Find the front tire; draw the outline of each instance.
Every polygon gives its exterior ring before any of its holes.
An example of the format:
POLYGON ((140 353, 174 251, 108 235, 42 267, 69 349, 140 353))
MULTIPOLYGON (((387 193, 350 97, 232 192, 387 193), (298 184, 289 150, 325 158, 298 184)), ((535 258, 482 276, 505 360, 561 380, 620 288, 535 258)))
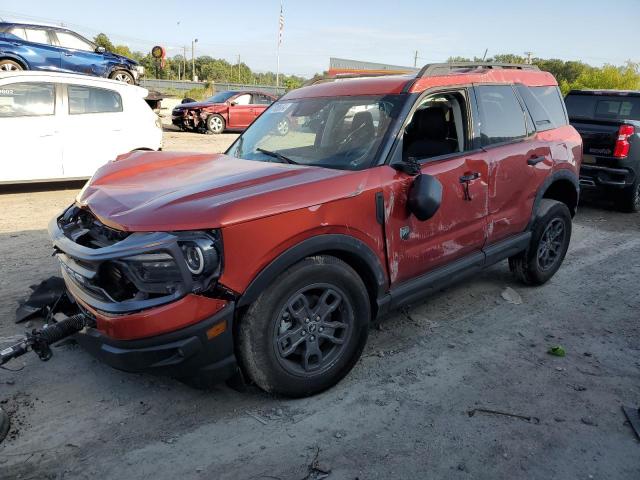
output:
POLYGON ((5 60, 0 60, 0 72, 13 71, 21 71, 25 69, 18 63, 12 60, 4 59, 5 60))
POLYGON ((366 342, 371 311, 367 290, 357 273, 343 261, 331 256, 317 256, 307 258, 292 266, 278 277, 247 310, 240 322, 238 334, 238 344, 239 360, 244 371, 255 384, 265 391, 292 397, 302 397, 318 393, 336 384, 351 370, 359 358, 366 342))
POLYGON ((124 70, 117 70, 111 74, 109 78, 128 84, 135 84, 135 82, 134 78, 132 74, 124 70))
POLYGON ((219 134, 223 133, 226 127, 226 123, 223 117, 217 114, 214 114, 207 117, 206 124, 207 130, 211 133, 215 134, 219 134))
POLYGON ((572 229, 572 223, 570 211, 566 205, 558 201, 547 199, 542 199, 539 206, 539 212, 542 212, 535 221, 532 230, 532 237, 528 248, 524 252, 509 258, 510 269, 520 281, 528 285, 542 285, 552 278, 560 267, 565 257, 570 241, 572 229))

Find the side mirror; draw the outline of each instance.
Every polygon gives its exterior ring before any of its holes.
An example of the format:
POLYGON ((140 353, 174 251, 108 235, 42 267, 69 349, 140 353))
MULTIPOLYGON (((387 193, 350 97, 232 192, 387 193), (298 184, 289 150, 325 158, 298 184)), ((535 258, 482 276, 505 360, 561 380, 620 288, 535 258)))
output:
POLYGON ((237 102, 235 101, 231 101, 230 104, 230 106, 236 106, 237 104, 237 102))
POLYGON ((430 175, 422 174, 416 176, 410 188, 407 201, 408 210, 420 221, 425 221, 433 217, 439 209, 442 199, 442 185, 436 178, 430 175))
POLYGON ((98 45, 95 49, 95 52, 101 54, 106 52, 106 51, 105 47, 99 46, 98 45))

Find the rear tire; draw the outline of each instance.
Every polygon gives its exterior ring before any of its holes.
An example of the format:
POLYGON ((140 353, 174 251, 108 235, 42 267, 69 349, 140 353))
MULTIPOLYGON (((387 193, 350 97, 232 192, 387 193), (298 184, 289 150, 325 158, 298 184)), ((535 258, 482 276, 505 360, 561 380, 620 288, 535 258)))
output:
POLYGON ((13 71, 21 71, 25 69, 18 63, 12 60, 4 59, 5 60, 0 60, 0 72, 13 71))
POLYGON ((307 258, 294 265, 281 274, 248 309, 240 321, 238 335, 238 348, 240 364, 247 375, 257 386, 266 391, 292 397, 302 397, 312 395, 331 387, 343 378, 355 365, 365 346, 371 314, 371 308, 366 288, 357 273, 343 261, 331 256, 318 256, 307 258))
POLYGON ((207 117, 206 124, 207 130, 211 133, 215 134, 219 134, 223 133, 226 127, 226 123, 223 117, 217 114, 214 114, 207 117))
POLYGON ((640 178, 638 178, 632 186, 619 192, 616 201, 617 207, 622 211, 630 213, 635 213, 640 212, 640 178))
POLYGON ((509 258, 509 265, 510 269, 520 281, 528 285, 542 285, 552 278, 561 266, 569 246, 572 228, 571 215, 569 209, 565 204, 558 201, 547 199, 542 199, 539 206, 539 217, 535 220, 532 230, 532 237, 528 248, 519 254, 509 258))

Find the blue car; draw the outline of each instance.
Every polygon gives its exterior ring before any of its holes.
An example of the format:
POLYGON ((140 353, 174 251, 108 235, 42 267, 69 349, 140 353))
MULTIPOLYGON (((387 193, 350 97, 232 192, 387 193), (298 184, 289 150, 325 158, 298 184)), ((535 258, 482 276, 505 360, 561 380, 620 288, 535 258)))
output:
POLYGON ((126 57, 109 52, 78 34, 67 29, 58 27, 17 23, 0 22, 0 71, 33 70, 77 73, 110 78, 136 85, 140 77, 144 72, 144 68, 135 61, 126 57))

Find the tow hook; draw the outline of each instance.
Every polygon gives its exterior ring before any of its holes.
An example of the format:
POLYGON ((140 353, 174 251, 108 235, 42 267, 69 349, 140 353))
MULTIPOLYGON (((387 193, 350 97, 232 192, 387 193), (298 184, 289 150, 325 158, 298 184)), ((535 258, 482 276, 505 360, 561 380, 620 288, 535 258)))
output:
POLYGON ((52 356, 51 345, 80 331, 86 326, 92 326, 95 321, 84 313, 79 313, 58 322, 44 325, 42 329, 35 329, 28 333, 17 343, 0 351, 0 366, 13 359, 23 355, 30 351, 34 351, 42 361, 48 361, 52 356))

